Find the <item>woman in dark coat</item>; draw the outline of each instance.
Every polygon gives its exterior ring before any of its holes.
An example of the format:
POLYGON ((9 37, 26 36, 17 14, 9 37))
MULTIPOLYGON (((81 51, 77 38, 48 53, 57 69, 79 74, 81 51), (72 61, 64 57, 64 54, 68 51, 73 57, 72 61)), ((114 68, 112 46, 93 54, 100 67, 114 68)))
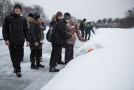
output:
POLYGON ((31 69, 35 69, 38 70, 40 66, 41 69, 42 67, 43 69, 44 65, 41 65, 40 62, 40 52, 41 48, 40 50, 41 46, 41 43, 42 45, 41 40, 41 36, 40 31, 41 33, 40 28, 40 22, 39 21, 40 15, 37 11, 36 13, 30 13, 28 19, 29 23, 30 35, 31 39, 30 44, 31 42, 30 46, 31 50, 31 57, 30 55, 31 61, 31 69), (36 65, 35 63, 35 59, 34 58, 36 55, 36 65))

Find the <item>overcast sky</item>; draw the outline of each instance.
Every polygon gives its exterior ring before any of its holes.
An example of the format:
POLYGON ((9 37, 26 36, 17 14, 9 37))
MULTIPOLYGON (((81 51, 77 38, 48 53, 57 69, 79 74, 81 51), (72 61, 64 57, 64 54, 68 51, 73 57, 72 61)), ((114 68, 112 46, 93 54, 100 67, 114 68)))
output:
POLYGON ((130 8, 134 7, 134 0, 10 0, 13 1, 18 1, 22 2, 26 5, 34 5, 36 4, 42 6, 44 8, 45 12, 49 19, 51 19, 52 15, 56 13, 58 11, 64 12, 62 13, 68 12, 73 16, 74 16, 80 19, 86 18, 89 21, 97 21, 99 19, 107 18, 111 17, 113 18, 120 17, 118 18, 123 17, 126 15, 124 14, 128 9, 132 9, 130 8))

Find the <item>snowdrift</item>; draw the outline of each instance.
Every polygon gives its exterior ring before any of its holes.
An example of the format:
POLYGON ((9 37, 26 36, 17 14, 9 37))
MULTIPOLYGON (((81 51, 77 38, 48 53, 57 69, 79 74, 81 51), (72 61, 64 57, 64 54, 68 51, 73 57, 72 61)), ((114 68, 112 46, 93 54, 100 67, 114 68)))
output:
POLYGON ((97 34, 93 36, 90 41, 86 42, 84 46, 79 49, 76 54, 76 58, 73 60, 63 69, 51 80, 48 83, 48 84, 44 86, 41 90, 134 90, 134 41, 134 29, 100 29, 95 33, 97 34), (89 52, 87 51, 91 49, 93 49, 93 51, 89 52))

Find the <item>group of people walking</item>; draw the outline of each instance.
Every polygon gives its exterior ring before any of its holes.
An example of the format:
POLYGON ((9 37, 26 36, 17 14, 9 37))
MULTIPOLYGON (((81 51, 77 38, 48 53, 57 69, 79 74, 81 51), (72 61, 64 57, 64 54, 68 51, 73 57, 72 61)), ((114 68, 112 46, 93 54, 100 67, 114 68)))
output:
MULTIPOLYGON (((44 68, 45 66, 41 64, 42 58, 42 47, 44 36, 43 32, 45 29, 44 22, 40 21, 40 13, 37 12, 31 13, 28 14, 28 20, 29 24, 27 23, 27 19, 22 16, 21 14, 22 10, 22 6, 20 4, 16 4, 14 7, 14 9, 9 16, 6 16, 4 20, 3 28, 2 32, 3 36, 4 41, 5 39, 5 44, 9 47, 10 55, 12 63, 13 63, 14 73, 16 73, 17 77, 21 77, 22 76, 21 72, 21 68, 20 63, 23 57, 24 52, 24 48, 23 50, 25 39, 27 43, 26 44, 27 48, 29 46, 31 51, 30 56, 31 65, 31 69, 33 69, 37 70, 40 68, 44 68)), ((55 68, 57 64, 61 64, 64 65, 68 64, 68 62, 74 58, 73 56, 74 50, 73 52, 74 45, 76 41, 76 35, 80 41, 82 41, 86 40, 87 35, 87 33, 88 35, 91 29, 94 33, 93 28, 90 23, 91 22, 87 23, 86 27, 85 28, 85 23, 86 19, 84 19, 81 23, 80 27, 78 27, 78 21, 76 17, 72 17, 70 13, 65 13, 63 16, 62 12, 57 12, 56 15, 53 15, 52 20, 49 26, 51 31, 53 31, 52 35, 51 36, 52 40, 51 42, 52 48, 50 60, 49 66, 50 64, 49 72, 60 72, 58 71, 60 70, 55 68), (62 48, 65 48, 65 62, 62 61, 62 57, 61 52, 62 52, 62 48), (86 32, 86 36, 84 40, 84 31, 86 32), (82 36, 81 34, 82 31, 82 36)), ((48 35, 47 35, 47 36, 51 37, 48 35)))

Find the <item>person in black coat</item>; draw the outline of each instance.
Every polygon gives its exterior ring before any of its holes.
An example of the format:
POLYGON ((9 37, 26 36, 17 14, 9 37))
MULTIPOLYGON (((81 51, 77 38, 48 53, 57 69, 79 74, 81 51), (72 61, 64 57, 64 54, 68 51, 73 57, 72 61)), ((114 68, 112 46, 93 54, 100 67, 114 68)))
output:
MULTIPOLYGON (((69 48, 69 46, 67 42, 65 41, 68 39, 72 37, 73 36, 67 33, 67 28, 66 24, 70 21, 71 17, 72 16, 68 13, 65 13, 64 16, 63 20, 59 21, 55 29, 56 30, 54 35, 54 39, 53 44, 54 42, 54 48, 53 46, 54 50, 51 63, 50 62, 50 67, 49 71, 52 72, 57 72, 60 70, 55 68, 56 64, 56 63, 58 60, 61 54, 61 51, 62 47, 65 48, 69 48)), ((66 51, 65 53, 65 63, 67 63, 70 59, 71 58, 66 56, 71 54, 68 54, 66 51)))
POLYGON ((91 22, 89 22, 86 24, 85 35, 85 42, 87 39, 87 35, 89 35, 88 38, 89 41, 91 34, 91 29, 94 34, 95 34, 94 30, 93 29, 93 25, 92 27, 91 22))
MULTIPOLYGON (((56 15, 55 15, 52 17, 52 21, 50 23, 50 29, 52 27, 61 20, 62 20, 62 15, 63 17, 62 12, 57 12, 56 15)), ((65 64, 62 60, 62 55, 60 53, 60 56, 57 62, 57 64, 61 64, 64 65, 65 64)), ((51 63, 53 55, 54 49, 53 50, 54 44, 52 42, 52 49, 51 53, 50 62, 51 63)), ((50 64, 49 63, 49 65, 50 65, 50 64)))
POLYGON ((44 65, 41 65, 40 62, 40 51, 42 47, 41 43, 42 45, 41 40, 41 32, 39 18, 40 20, 40 14, 37 12, 33 13, 30 13, 28 18, 29 24, 30 35, 31 39, 30 41, 31 45, 30 43, 31 53, 30 57, 31 59, 31 69, 35 69, 37 70, 40 68, 38 67, 43 68, 44 68, 44 65), (35 58, 34 57, 36 57, 36 61, 35 58))
POLYGON ((81 31, 83 39, 85 35, 84 36, 85 32, 84 34, 85 28, 85 23, 86 19, 83 19, 83 20, 80 24, 79 28, 81 31))
POLYGON ((23 48, 25 39, 26 37, 27 45, 28 47, 30 43, 29 44, 30 39, 28 27, 27 20, 21 15, 22 7, 20 4, 16 4, 14 7, 14 9, 10 15, 6 17, 5 16, 3 27, 2 33, 3 35, 3 39, 5 40, 5 44, 9 47, 10 54, 14 69, 15 74, 16 72, 17 77, 21 77, 22 76, 21 73, 21 68, 20 63, 23 57, 23 48))

